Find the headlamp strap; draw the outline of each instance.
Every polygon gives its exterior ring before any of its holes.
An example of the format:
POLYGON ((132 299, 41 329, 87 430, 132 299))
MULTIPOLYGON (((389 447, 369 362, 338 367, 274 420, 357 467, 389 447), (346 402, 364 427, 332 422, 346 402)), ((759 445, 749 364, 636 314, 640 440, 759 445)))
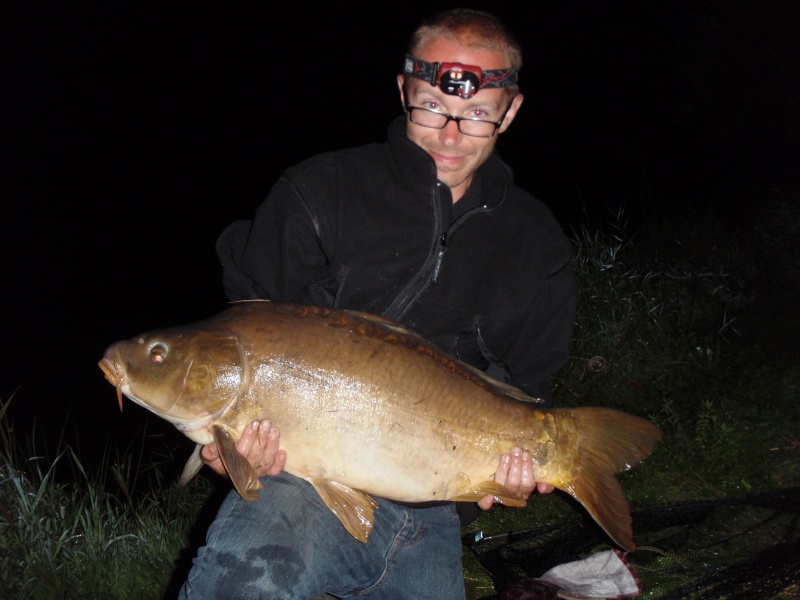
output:
POLYGON ((421 60, 406 53, 403 68, 403 73, 442 88, 446 93, 467 98, 473 96, 480 88, 502 88, 517 85, 518 81, 518 72, 512 68, 483 71, 480 67, 458 63, 433 63, 421 60), (464 77, 475 80, 473 85, 459 85, 458 80, 464 77))

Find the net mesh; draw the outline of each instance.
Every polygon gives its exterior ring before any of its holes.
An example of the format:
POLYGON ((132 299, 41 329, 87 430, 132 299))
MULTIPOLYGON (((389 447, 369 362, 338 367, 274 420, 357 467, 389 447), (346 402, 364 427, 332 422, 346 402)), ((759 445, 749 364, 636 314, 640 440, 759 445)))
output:
MULTIPOLYGON (((625 556, 641 581, 642 593, 639 598, 666 600, 715 598, 792 599, 800 597, 800 487, 736 498, 682 503, 648 507, 632 512, 637 550, 625 556)), ((553 591, 539 587, 533 579, 555 566, 585 558, 593 553, 611 549, 607 537, 593 522, 588 520, 544 526, 527 530, 465 539, 465 544, 493 580, 496 594, 482 597, 510 600, 556 597, 553 591)))

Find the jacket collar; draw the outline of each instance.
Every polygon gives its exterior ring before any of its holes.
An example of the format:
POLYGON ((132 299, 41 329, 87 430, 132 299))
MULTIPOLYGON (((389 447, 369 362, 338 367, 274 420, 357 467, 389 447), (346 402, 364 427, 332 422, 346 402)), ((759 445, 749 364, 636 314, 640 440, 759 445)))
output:
MULTIPOLYGON (((401 186, 414 193, 429 193, 436 182, 436 169, 434 161, 424 150, 409 139, 406 134, 406 115, 401 115, 390 124, 388 132, 388 144, 394 165, 393 172, 398 179, 401 186)), ((482 181, 483 203, 492 207, 499 205, 505 196, 506 187, 513 182, 513 174, 511 169, 500 157, 496 149, 475 175, 482 181)))

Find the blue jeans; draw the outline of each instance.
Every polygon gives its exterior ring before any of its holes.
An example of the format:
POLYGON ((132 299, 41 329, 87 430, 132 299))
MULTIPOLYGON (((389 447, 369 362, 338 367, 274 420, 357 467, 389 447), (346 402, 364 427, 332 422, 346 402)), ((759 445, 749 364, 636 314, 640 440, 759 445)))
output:
POLYGON ((207 534, 206 545, 200 549, 180 595, 182 599, 290 599, 305 600, 325 592, 343 598, 461 600, 465 599, 459 519, 453 504, 413 509, 378 498, 380 506, 375 512, 375 524, 367 543, 361 543, 351 536, 309 483, 297 477, 284 473, 276 477, 261 478, 264 487, 257 502, 247 503, 234 490, 228 495, 207 534))

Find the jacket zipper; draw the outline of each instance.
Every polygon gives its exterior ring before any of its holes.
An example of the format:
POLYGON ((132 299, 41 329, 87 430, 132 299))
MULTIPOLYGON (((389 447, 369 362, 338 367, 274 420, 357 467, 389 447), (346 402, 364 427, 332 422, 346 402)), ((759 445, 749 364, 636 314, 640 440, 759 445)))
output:
POLYGON ((480 213, 489 212, 489 207, 485 204, 474 208, 461 215, 458 219, 452 223, 448 230, 442 233, 439 239, 440 243, 438 255, 432 277, 431 282, 436 282, 438 278, 439 273, 447 247, 447 243, 452 235, 461 225, 465 221, 472 216, 480 213))
MULTIPOLYGON (((436 270, 436 262, 440 260, 441 250, 437 251, 437 242, 434 242, 431 253, 416 275, 401 291, 382 316, 399 322, 412 306, 421 293, 426 289, 431 280, 430 276, 432 272, 436 270)), ((431 196, 434 221, 434 240, 440 240, 443 234, 443 218, 441 206, 441 182, 437 181, 435 185, 431 196)))
POLYGON ((418 273, 403 289, 383 315, 385 317, 393 320, 400 321, 414 305, 421 295, 426 291, 430 284, 437 281, 450 236, 468 218, 479 213, 490 211, 487 205, 481 205, 461 215, 447 230, 443 232, 443 217, 441 207, 440 189, 442 184, 438 180, 433 197, 434 226, 438 244, 418 273))
POLYGON ((447 232, 443 232, 439 238, 440 244, 439 250, 434 268, 431 281, 435 282, 437 281, 443 258, 446 249, 447 241, 447 232))

